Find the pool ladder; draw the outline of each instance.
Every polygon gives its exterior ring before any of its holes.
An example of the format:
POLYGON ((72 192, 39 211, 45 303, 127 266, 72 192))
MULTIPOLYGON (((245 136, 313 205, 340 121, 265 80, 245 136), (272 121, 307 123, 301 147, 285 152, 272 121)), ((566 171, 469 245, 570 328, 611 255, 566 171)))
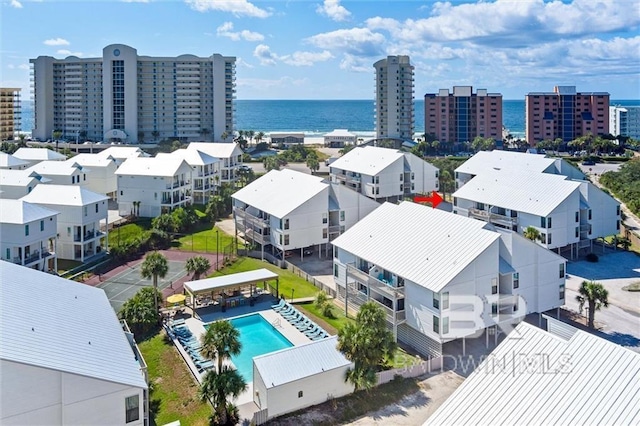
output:
POLYGON ((282 328, 281 323, 281 318, 276 318, 276 319, 271 322, 273 323, 271 323, 274 328, 282 328))

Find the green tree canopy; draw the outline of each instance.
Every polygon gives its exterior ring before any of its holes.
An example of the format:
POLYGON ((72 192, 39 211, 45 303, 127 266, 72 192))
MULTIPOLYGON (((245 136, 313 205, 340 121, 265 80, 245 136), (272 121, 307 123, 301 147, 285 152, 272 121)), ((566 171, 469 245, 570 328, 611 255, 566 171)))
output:
POLYGON ((203 377, 199 392, 200 399, 204 402, 210 400, 213 404, 215 414, 213 415, 211 423, 217 425, 234 425, 238 423, 237 410, 232 403, 227 402, 227 398, 231 396, 235 398, 245 391, 247 387, 245 380, 236 370, 229 366, 225 366, 220 370, 215 371, 211 370, 203 377))
POLYGON ((239 331, 234 327, 232 323, 226 320, 222 320, 214 322, 210 325, 206 332, 202 337, 202 345, 201 352, 203 356, 212 359, 217 358, 217 371, 221 371, 224 360, 228 359, 233 355, 239 355, 242 346, 239 339, 240 335, 239 331))
POLYGON ((599 310, 603 307, 608 307, 608 292, 601 283, 590 281, 582 281, 581 285, 579 289, 579 293, 576 297, 576 299, 579 303, 579 309, 581 313, 586 303, 588 310, 588 326, 593 329, 594 323, 595 311, 599 310))
POLYGON ((211 265, 209 260, 202 256, 195 256, 187 259, 186 266, 187 272, 193 274, 192 279, 195 280, 199 280, 202 274, 206 273, 210 269, 211 265))
POLYGON ((154 310, 155 298, 162 297, 157 290, 151 287, 143 287, 130 299, 124 303, 119 312, 119 318, 126 320, 133 332, 146 332, 157 323, 157 315, 154 310))

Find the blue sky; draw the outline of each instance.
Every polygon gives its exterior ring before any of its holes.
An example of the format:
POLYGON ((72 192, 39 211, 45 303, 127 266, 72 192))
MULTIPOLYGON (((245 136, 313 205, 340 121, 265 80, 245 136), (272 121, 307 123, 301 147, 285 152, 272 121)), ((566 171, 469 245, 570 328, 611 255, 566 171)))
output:
POLYGON ((554 85, 575 85, 579 91, 609 91, 614 99, 640 99, 640 11, 637 0, 579 0, 567 1, 519 0, 435 2, 431 1, 321 0, 260 1, 240 0, 133 0, 117 1, 2 0, 1 21, 0 84, 4 87, 23 87, 23 99, 29 99, 28 59, 43 55, 63 58, 67 56, 99 57, 105 45, 119 42, 136 48, 139 55, 173 56, 188 53, 206 57, 214 53, 237 57, 237 99, 373 99, 374 62, 389 55, 408 54, 415 67, 415 97, 456 85, 467 85, 503 93, 505 99, 522 99, 529 91, 551 91, 554 85))

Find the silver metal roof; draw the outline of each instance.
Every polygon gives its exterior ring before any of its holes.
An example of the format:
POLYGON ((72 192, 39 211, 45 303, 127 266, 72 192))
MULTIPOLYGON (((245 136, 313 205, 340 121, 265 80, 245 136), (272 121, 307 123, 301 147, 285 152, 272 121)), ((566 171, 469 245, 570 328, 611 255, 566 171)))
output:
POLYGON ((17 150, 13 155, 15 157, 24 160, 39 161, 50 160, 59 161, 63 161, 67 159, 66 156, 50 149, 42 148, 32 148, 22 147, 17 150))
POLYGON ((457 198, 469 200, 540 216, 547 216, 575 191, 579 191, 580 182, 569 180, 564 176, 545 173, 538 173, 521 170, 508 169, 499 171, 494 170, 485 172, 473 178, 452 195, 457 198))
POLYGON ((226 275, 198 280, 185 282, 184 286, 189 292, 194 293, 217 289, 237 285, 278 278, 278 275, 265 268, 256 270, 243 272, 226 275))
POLYGON ((366 147, 356 147, 339 158, 331 164, 331 167, 363 174, 371 176, 375 176, 393 163, 402 159, 404 155, 401 151, 394 149, 378 147, 364 146, 366 147))
POLYGON ((429 289, 437 293, 443 288, 480 254, 501 237, 498 233, 484 229, 487 223, 410 202, 403 202, 398 205, 386 203, 376 209, 332 242, 337 247, 429 289))
POLYGON ((281 385, 343 367, 352 365, 337 348, 338 338, 334 336, 302 345, 284 349, 279 351, 256 357, 252 360, 268 390, 281 385))
POLYGON ((457 172, 478 175, 491 170, 502 170, 506 169, 523 170, 542 172, 554 163, 555 159, 546 157, 544 155, 496 150, 492 151, 480 151, 466 161, 455 170, 457 172))
POLYGON ((0 223, 21 224, 26 224, 35 221, 57 216, 59 212, 34 204, 29 203, 22 200, 3 199, 0 203, 0 223))
POLYGON ((118 320, 103 290, 10 263, 0 261, 0 359, 89 377, 146 389, 147 387, 138 363, 118 320))
POLYGON ((191 169, 185 160, 179 157, 167 156, 162 156, 158 157, 129 157, 121 164, 115 173, 117 175, 146 176, 171 177, 175 176, 179 171, 181 167, 188 167, 190 172, 191 169))
POLYGON ((216 158, 229 158, 235 155, 243 154, 240 148, 237 143, 233 142, 232 143, 210 142, 191 142, 186 149, 191 150, 195 149, 216 158))
POLYGON ((518 325, 427 421, 424 425, 467 425, 471 424, 502 425, 627 425, 640 423, 640 354, 583 331, 578 330, 568 341, 524 322, 518 325))
POLYGON ((233 194, 233 198, 278 218, 282 218, 324 190, 328 190, 329 184, 319 177, 287 169, 273 170, 233 194))
POLYGON ((3 152, 0 152, 0 168, 6 168, 10 167, 23 166, 29 164, 29 163, 11 155, 3 152))
POLYGON ((76 185, 68 185, 48 184, 46 185, 38 185, 28 194, 20 199, 31 203, 51 205, 84 206, 102 201, 108 200, 107 196, 97 193, 76 185))

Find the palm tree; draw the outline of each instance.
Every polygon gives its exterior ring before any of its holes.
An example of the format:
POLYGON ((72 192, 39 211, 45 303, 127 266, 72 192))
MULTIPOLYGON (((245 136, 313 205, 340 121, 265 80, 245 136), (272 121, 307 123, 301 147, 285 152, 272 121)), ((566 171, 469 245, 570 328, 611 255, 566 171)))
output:
POLYGON ((56 144, 56 152, 58 152, 58 143, 63 134, 63 132, 59 130, 55 130, 52 135, 56 144))
POLYGON ((249 146, 251 143, 251 141, 253 141, 255 135, 255 131, 251 130, 247 131, 246 130, 246 135, 249 140, 249 146))
POLYGON ((595 311, 599 310, 603 307, 608 307, 608 292, 601 283, 593 281, 582 281, 579 291, 579 295, 576 296, 576 299, 579 303, 579 309, 581 314, 585 303, 588 307, 588 326, 593 329, 594 325, 594 321, 595 311))
POLYGON ((157 141, 160 135, 160 132, 156 130, 155 130, 151 132, 153 138, 157 141))
POLYGON ((202 128, 200 131, 200 133, 202 136, 205 141, 207 137, 211 132, 208 128, 202 128))
POLYGON ((186 268, 187 272, 193 274, 192 279, 195 280, 199 280, 201 275, 205 273, 210 269, 211 265, 208 259, 202 256, 193 256, 195 257, 188 258, 186 264, 186 268))
POLYGON ((158 252, 154 252, 147 255, 141 266, 141 276, 146 279, 153 278, 153 287, 156 291, 154 293, 154 300, 155 314, 157 315, 159 309, 158 300, 158 278, 164 278, 168 272, 168 263, 165 256, 158 252))
POLYGON ((229 414, 235 411, 233 404, 226 401, 229 396, 237 397, 246 390, 247 385, 243 377, 236 370, 229 366, 224 366, 221 370, 215 371, 212 370, 205 374, 202 381, 199 392, 200 399, 204 402, 212 400, 216 416, 213 423, 223 425, 227 424, 228 420, 229 414))
POLYGON ((145 132, 143 131, 138 131, 138 143, 142 143, 144 142, 145 132))
POLYGON ((524 237, 532 241, 537 241, 540 237, 540 233, 536 228, 532 226, 528 226, 525 230, 523 236, 524 234, 524 237))
POLYGON ((255 135, 255 138, 256 144, 260 143, 264 138, 265 137, 265 133, 261 131, 255 135))
POLYGON ((227 139, 229 135, 228 132, 224 131, 221 135, 221 138, 223 141, 227 141, 225 140, 227 139))
POLYGON ((223 361, 229 358, 233 355, 239 355, 242 346, 239 339, 240 333, 228 320, 220 320, 210 325, 206 332, 202 337, 202 345, 201 352, 203 356, 212 359, 215 357, 217 360, 217 371, 222 373, 223 361))
POLYGON ((307 168, 308 166, 312 174, 319 169, 320 165, 319 166, 319 161, 317 155, 313 150, 308 156, 307 154, 306 162, 307 168))

